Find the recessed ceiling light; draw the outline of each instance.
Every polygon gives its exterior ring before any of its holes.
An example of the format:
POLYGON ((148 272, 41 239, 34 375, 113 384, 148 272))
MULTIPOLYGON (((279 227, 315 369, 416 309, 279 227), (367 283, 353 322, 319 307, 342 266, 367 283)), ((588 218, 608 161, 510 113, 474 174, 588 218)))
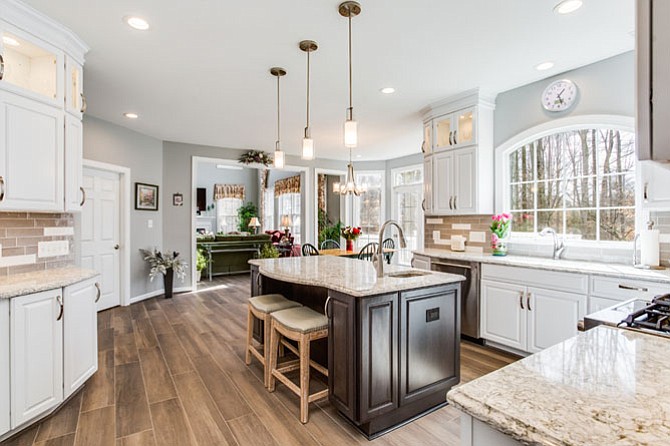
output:
POLYGON ((20 45, 18 41, 15 39, 11 37, 7 36, 3 36, 2 39, 3 43, 10 46, 18 46, 20 45))
POLYGON ((357 153, 356 158, 362 158, 362 155, 358 154, 357 153))
POLYGON ((583 6, 583 0, 563 0, 557 4, 554 8, 554 12, 561 14, 568 14, 574 12, 583 6))
POLYGON ((386 94, 391 94, 395 92, 396 91, 395 88, 391 87, 385 87, 381 89, 380 88, 381 93, 386 94))
POLYGON ((139 17, 133 16, 125 16, 123 19, 129 26, 135 29, 140 30, 147 30, 149 29, 149 25, 147 21, 139 17))
POLYGON ((544 71, 550 69, 554 67, 554 63, 552 62, 547 61, 539 64, 535 66, 535 69, 539 71, 544 71))
POLYGON ((136 119, 140 116, 138 114, 131 112, 127 112, 123 114, 123 116, 129 119, 136 119))

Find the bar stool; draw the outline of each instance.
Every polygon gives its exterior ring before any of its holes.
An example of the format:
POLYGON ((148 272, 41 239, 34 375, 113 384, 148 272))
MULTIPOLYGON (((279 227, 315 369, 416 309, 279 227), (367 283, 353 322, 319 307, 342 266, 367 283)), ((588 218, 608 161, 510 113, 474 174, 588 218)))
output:
POLYGON ((309 416, 308 409, 309 403, 324 398, 328 396, 328 388, 310 395, 309 391, 310 375, 310 366, 327 377, 329 371, 319 364, 310 360, 310 343, 315 340, 326 338, 328 334, 328 318, 324 315, 306 307, 298 307, 279 311, 272 313, 269 368, 270 370, 268 390, 272 393, 275 389, 275 378, 282 382, 293 392, 300 397, 300 422, 307 423, 309 416), (283 337, 298 342, 299 359, 281 364, 281 368, 277 367, 278 348, 283 337), (300 385, 296 386, 284 373, 300 369, 300 385))
POLYGON ((251 361, 251 355, 255 356, 264 367, 264 385, 268 388, 269 374, 269 370, 268 363, 271 327, 271 314, 274 312, 287 309, 300 307, 303 305, 287 299, 279 294, 268 294, 252 297, 248 299, 248 320, 245 361, 246 365, 250 365, 251 361), (263 351, 263 355, 252 345, 253 331, 253 323, 254 317, 262 321, 264 329, 263 351))

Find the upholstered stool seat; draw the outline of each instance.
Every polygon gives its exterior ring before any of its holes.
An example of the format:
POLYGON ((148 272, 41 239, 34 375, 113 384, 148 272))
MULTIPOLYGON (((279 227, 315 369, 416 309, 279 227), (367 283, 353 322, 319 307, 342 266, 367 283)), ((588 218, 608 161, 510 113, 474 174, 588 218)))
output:
POLYGON ((322 314, 306 307, 298 307, 279 311, 272 313, 269 366, 269 377, 268 388, 271 393, 275 390, 275 378, 287 386, 290 390, 300 397, 300 419, 301 423, 307 423, 309 415, 308 410, 309 403, 324 398, 328 397, 328 388, 310 395, 309 391, 310 379, 310 366, 327 377, 328 369, 310 359, 310 343, 315 340, 326 338, 328 334, 328 318, 322 314), (298 360, 283 363, 278 367, 277 360, 280 343, 284 342, 284 338, 298 342, 298 360), (285 374, 300 369, 300 386, 295 385, 285 374))
POLYGON ((252 297, 248 299, 248 320, 245 361, 247 365, 250 365, 252 355, 260 361, 264 368, 264 383, 266 387, 268 386, 269 374, 268 362, 271 326, 271 314, 274 312, 288 309, 301 307, 303 305, 287 299, 283 296, 279 294, 268 294, 252 297), (254 346, 252 342, 254 317, 260 320, 263 325, 263 355, 254 346))

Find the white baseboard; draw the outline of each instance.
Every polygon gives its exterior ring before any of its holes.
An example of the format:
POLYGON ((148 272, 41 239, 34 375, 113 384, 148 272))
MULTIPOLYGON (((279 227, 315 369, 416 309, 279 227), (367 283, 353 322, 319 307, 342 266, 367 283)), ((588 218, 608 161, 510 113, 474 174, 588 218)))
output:
MULTIPOLYGON (((129 301, 129 305, 161 295, 165 292, 162 288, 158 290, 155 290, 135 297, 131 297, 129 301)), ((173 289, 173 293, 191 292, 191 287, 180 287, 173 289)))

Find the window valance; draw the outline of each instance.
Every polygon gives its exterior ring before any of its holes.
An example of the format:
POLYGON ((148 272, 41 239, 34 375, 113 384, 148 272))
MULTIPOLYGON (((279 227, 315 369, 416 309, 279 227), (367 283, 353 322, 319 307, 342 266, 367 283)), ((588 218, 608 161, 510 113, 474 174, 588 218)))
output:
POLYGON ((293 193, 300 193, 301 189, 300 175, 296 175, 291 177, 276 181, 274 185, 274 194, 276 198, 284 194, 293 193))
POLYGON ((226 184, 214 184, 214 201, 226 198, 235 198, 243 200, 245 199, 245 189, 244 185, 226 184))

